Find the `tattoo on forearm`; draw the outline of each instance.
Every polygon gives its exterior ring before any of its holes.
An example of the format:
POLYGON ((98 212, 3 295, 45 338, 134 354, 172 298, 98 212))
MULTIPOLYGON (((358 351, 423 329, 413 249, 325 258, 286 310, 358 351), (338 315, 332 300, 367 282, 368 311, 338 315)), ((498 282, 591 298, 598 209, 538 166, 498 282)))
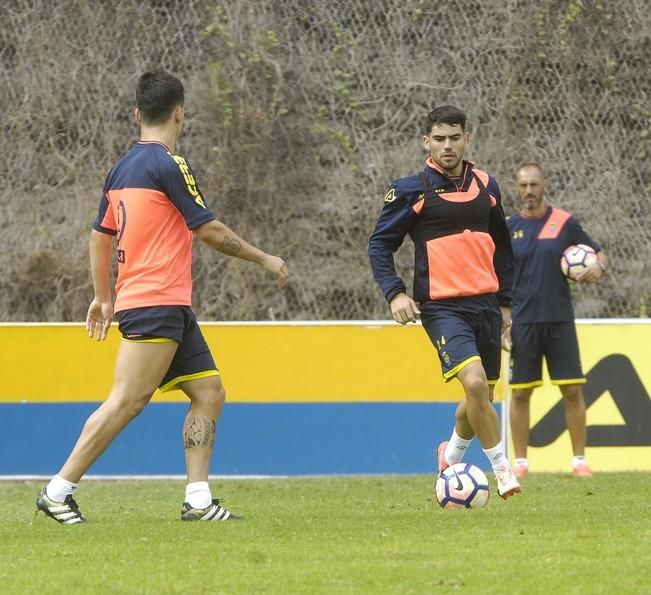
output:
POLYGON ((222 250, 226 253, 233 255, 237 255, 240 251, 242 246, 240 241, 234 238, 230 237, 226 235, 221 245, 222 250))
POLYGON ((199 417, 187 416, 185 420, 183 429, 184 443, 185 448, 202 447, 208 447, 212 448, 214 445, 216 426, 216 421, 203 417, 199 417))

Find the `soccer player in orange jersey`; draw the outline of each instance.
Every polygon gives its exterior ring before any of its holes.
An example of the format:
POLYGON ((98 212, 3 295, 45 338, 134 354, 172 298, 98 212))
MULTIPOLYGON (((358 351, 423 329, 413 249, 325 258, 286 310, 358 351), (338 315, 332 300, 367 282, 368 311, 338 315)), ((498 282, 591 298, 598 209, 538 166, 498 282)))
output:
POLYGON ((273 275, 281 287, 287 283, 288 271, 284 260, 253 247, 216 218, 206 204, 190 165, 173 151, 182 131, 184 119, 184 90, 182 82, 167 72, 160 71, 143 73, 137 84, 135 118, 140 128, 140 140, 116 163, 107 176, 90 242, 91 271, 95 295, 87 314, 86 325, 89 337, 104 341, 115 313, 123 339, 118 350, 113 387, 107 399, 87 420, 77 442, 63 467, 40 493, 36 508, 62 524, 74 524, 86 521, 72 495, 82 477, 125 426, 142 411, 158 387, 163 391, 181 389, 191 401, 183 430, 188 481, 181 513, 182 520, 228 520, 235 517, 211 497, 208 476, 216 428, 226 397, 219 373, 191 308, 191 252, 193 236, 225 254, 254 262, 273 275), (110 289, 110 263, 114 237, 116 241, 118 269, 115 306, 110 289))
POLYGON ((428 156, 423 170, 417 174, 393 181, 385 195, 383 208, 370 239, 368 251, 374 277, 382 290, 396 322, 406 324, 419 318, 439 356, 445 381, 457 378, 464 388, 465 399, 457 408, 454 428, 450 440, 442 442, 437 449, 439 471, 461 461, 472 439, 476 435, 495 473, 499 496, 506 498, 520 492, 520 485, 513 473, 500 437, 498 416, 492 405, 494 387, 500 375, 501 349, 501 333, 509 326, 512 278, 512 252, 498 185, 494 178, 463 158, 469 139, 464 112, 453 106, 438 106, 425 117, 422 141, 428 156), (395 269, 394 254, 408 234, 415 246, 413 298, 408 295, 405 284, 395 269))

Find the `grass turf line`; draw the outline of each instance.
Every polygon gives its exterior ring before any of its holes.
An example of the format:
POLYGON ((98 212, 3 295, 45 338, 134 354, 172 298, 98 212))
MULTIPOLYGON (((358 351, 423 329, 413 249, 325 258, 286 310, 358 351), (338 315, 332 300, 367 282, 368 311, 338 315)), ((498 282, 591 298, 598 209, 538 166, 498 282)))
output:
POLYGON ((651 542, 651 518, 648 512, 650 473, 604 473, 587 480, 559 474, 533 474, 523 481, 524 493, 502 502, 493 487, 488 508, 477 510, 440 510, 432 494, 433 476, 343 477, 213 481, 213 491, 229 509, 246 517, 243 521, 222 523, 183 523, 179 520, 183 482, 83 482, 76 498, 90 523, 66 528, 33 511, 40 484, 0 482, 3 511, 0 517, 0 583, 3 593, 179 594, 184 593, 570 593, 651 593, 648 553, 651 542))

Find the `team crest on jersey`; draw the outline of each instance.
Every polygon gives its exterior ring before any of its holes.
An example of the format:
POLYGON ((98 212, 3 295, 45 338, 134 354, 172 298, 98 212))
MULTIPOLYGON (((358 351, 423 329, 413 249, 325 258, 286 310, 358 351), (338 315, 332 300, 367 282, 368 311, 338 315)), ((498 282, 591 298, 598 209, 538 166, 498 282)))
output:
POLYGON ((384 197, 384 202, 386 203, 390 203, 396 200, 397 196, 394 188, 390 188, 387 192, 384 197))
POLYGON ((524 233, 523 230, 514 230, 512 234, 512 238, 515 239, 521 239, 524 237, 524 233))
POLYGON ((384 196, 384 202, 392 202, 397 198, 396 195, 396 189, 394 188, 390 188, 384 196))

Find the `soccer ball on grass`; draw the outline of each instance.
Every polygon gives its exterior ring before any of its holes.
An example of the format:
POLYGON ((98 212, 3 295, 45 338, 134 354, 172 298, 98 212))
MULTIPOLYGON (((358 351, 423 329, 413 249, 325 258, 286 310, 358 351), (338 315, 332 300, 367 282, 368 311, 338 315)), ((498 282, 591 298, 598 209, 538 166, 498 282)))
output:
POLYGON ((479 508, 485 506, 488 502, 490 493, 488 479, 482 470, 470 463, 459 463, 450 466, 440 473, 436 479, 435 492, 438 503, 444 508, 479 508))

